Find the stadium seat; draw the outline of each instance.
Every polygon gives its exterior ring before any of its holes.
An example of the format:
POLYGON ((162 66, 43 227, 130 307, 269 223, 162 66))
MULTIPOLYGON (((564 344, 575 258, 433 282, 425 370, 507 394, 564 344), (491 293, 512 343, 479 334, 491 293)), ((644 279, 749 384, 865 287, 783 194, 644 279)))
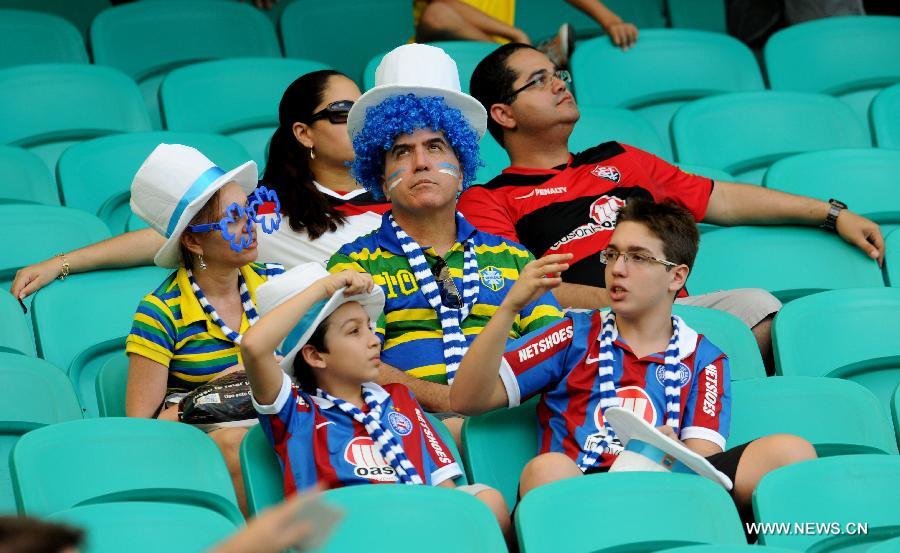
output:
MULTIPOLYGON (((98 16, 91 27, 91 45, 95 63, 114 67, 123 71, 139 83, 156 129, 160 127, 158 92, 160 83, 168 72, 178 67, 200 61, 232 57, 280 57, 281 53, 274 27, 269 19, 254 7, 235 2, 214 2, 210 0, 183 0, 178 2, 138 2, 122 5, 105 11, 98 16)), ((218 94, 218 90, 209 90, 210 100, 218 94)), ((234 75, 234 81, 227 86, 234 86, 241 80, 234 75)))
POLYGON ((37 293, 32 304, 31 313, 38 355, 66 371, 75 388, 87 416, 94 417, 98 414, 95 383, 98 370, 108 358, 123 351, 125 338, 130 331, 134 314, 141 299, 161 284, 170 271, 156 267, 142 267, 123 270, 100 271, 69 276, 66 281, 48 286, 37 293))
POLYGON ((64 18, 75 26, 83 36, 87 37, 91 23, 98 13, 112 6, 110 0, 79 0, 75 2, 71 0, 0 0, 0 8, 25 10, 52 14, 64 18))
POLYGON ((878 94, 872 102, 869 115, 869 119, 876 145, 883 148, 889 148, 900 149, 900 123, 896 116, 900 108, 900 84, 885 89, 878 94))
POLYGON ((479 168, 476 175, 476 184, 484 184, 500 174, 505 169, 510 166, 510 161, 506 152, 487 131, 480 142, 479 149, 479 156, 485 165, 479 168))
POLYGON ((900 536, 892 538, 889 538, 874 545, 866 550, 866 553, 895 553, 896 551, 900 551, 900 536))
POLYGON ((800 154, 777 161, 768 169, 763 182, 764 186, 790 193, 816 198, 827 201, 831 198, 837 198, 847 203, 854 212, 869 218, 881 224, 900 224, 900 151, 877 148, 830 150, 800 154))
POLYGON ((572 478, 545 485, 530 491, 522 500, 517 508, 515 519, 521 550, 526 553, 614 551, 658 551, 682 545, 709 543, 737 545, 746 543, 737 511, 727 491, 719 485, 696 475, 661 473, 621 472, 572 478), (651 505, 669 512, 673 516, 686 508, 704 524, 684 524, 670 523, 648 524, 647 511, 651 505), (609 498, 605 503, 598 498, 609 498))
POLYGON ((0 292, 0 318, 3 322, 3 326, 0 332, 0 352, 20 353, 31 356, 35 356, 35 349, 32 334, 21 306, 16 298, 3 288, 0 292))
POLYGON ((373 53, 386 52, 405 43, 414 35, 411 4, 404 0, 344 0, 340 3, 324 2, 317 0, 296 0, 285 8, 280 21, 280 28, 286 57, 318 60, 342 72, 358 83, 362 83, 365 68, 373 53), (349 33, 340 42, 340 47, 323 48, 323 45, 331 44, 345 31, 349 33))
MULTIPOLYGON (((23 434, 42 426, 81 418, 81 410, 71 385, 63 372, 49 363, 40 359, 12 353, 0 353, 0 385, 5 396, 0 411, 0 457, 8 460, 10 451, 23 434)), ((0 463, 0 513, 4 514, 14 512, 16 508, 14 493, 10 477, 8 462, 0 463)))
POLYGON ((260 167, 261 174, 266 161, 266 146, 278 124, 279 103, 286 88, 300 76, 309 72, 328 68, 317 61, 270 58, 221 60, 192 65, 174 70, 165 78, 160 89, 160 101, 166 128, 175 131, 192 131, 213 132, 226 135, 243 145, 260 167))
MULTIPOLYGON (((499 46, 491 42, 465 41, 437 41, 428 44, 443 49, 456 63, 459 75, 462 92, 468 93, 472 73, 479 62, 499 46)), ((375 73, 378 66, 386 52, 382 52, 371 58, 366 65, 363 78, 363 90, 367 90, 375 86, 375 73)))
POLYGON ((772 377, 737 381, 732 383, 731 428, 726 447, 731 448, 767 435, 785 433, 801 436, 814 445, 820 457, 864 453, 897 453, 897 444, 883 406, 874 394, 859 384, 844 379, 796 376, 776 376, 772 377))
POLYGON ((666 553, 796 553, 796 550, 787 549, 775 547, 765 547, 754 544, 754 545, 745 544, 741 545, 716 545, 707 544, 703 545, 695 545, 666 549, 666 553))
POLYGON ((127 76, 111 68, 76 64, 40 64, 0 70, 0 144, 17 145, 32 151, 41 157, 54 174, 59 155, 70 145, 84 140, 115 133, 150 130, 150 121, 138 88, 127 76))
POLYGON ((695 295, 721 290, 744 288, 762 288, 771 292, 783 302, 823 290, 862 287, 884 287, 883 277, 877 263, 856 247, 845 242, 838 236, 817 228, 789 227, 740 226, 720 229, 703 235, 695 265, 688 279, 687 288, 695 295))
MULTIPOLYGON (((577 46, 571 64, 577 99, 581 106, 600 106, 632 109, 647 118, 660 136, 666 139, 666 158, 672 158, 669 142, 669 128, 672 117, 678 108, 691 100, 725 92, 756 91, 765 88, 759 68, 751 51, 735 38, 719 33, 678 29, 643 29, 636 44, 626 52, 614 45, 605 37, 590 40, 577 46)), ((696 161, 696 163, 713 166, 717 165, 696 161)))
POLYGON ((900 287, 900 229, 896 229, 886 236, 885 241, 886 256, 884 266, 884 271, 887 285, 894 287, 900 287))
POLYGON ((37 203, 47 205, 59 205, 60 201, 58 189, 55 181, 43 160, 35 154, 22 148, 7 146, 0 146, 0 175, 4 176, 0 182, 0 204, 14 202, 37 203))
POLYGON ((713 179, 718 181, 733 182, 736 180, 734 176, 720 169, 704 166, 681 163, 676 163, 677 166, 689 173, 713 179))
POLYGON ((775 319, 773 330, 773 348, 777 373, 789 376, 826 376, 852 380, 866 387, 876 395, 888 412, 892 394, 900 379, 900 317, 900 288, 872 288, 836 290, 803 297, 784 306, 775 319))
POLYGON ((899 383, 894 392, 891 403, 891 411, 895 433, 898 441, 898 446, 900 446, 900 385, 899 383))
MULTIPOLYGON (((603 28, 593 19, 564 0, 517 0, 515 7, 515 24, 530 36, 532 41, 536 42, 556 34, 560 25, 565 22, 571 23, 576 30, 576 36, 579 40, 598 36, 604 33, 603 28)), ((663 11, 663 0, 605 0, 603 4, 620 16, 623 20, 635 24, 639 29, 660 28, 667 26, 663 11)))
POLYGON ((200 430, 187 424, 149 419, 115 417, 65 422, 31 431, 18 441, 9 459, 19 514, 43 516, 78 506, 129 501, 151 501, 191 505, 208 508, 237 524, 243 523, 243 517, 238 509, 232 483, 222 455, 213 441, 200 430))
POLYGON ((113 234, 119 234, 126 230, 127 221, 132 215, 130 205, 130 187, 135 174, 148 155, 161 143, 183 144, 195 147, 225 170, 229 170, 251 158, 243 147, 227 137, 205 133, 156 131, 150 132, 121 134, 83 142, 72 147, 61 155, 57 169, 57 176, 63 201, 66 205, 95 214, 105 222, 113 234))
POLYGON ((129 232, 141 229, 150 227, 144 221, 132 213, 128 218, 126 222, 126 226, 125 230, 129 232))
POLYGON ((52 15, 29 11, 0 9, 0 68, 40 63, 90 63, 82 36, 74 26, 63 18, 52 15))
POLYGON ((727 33, 725 0, 666 0, 668 14, 672 28, 681 28, 702 30, 716 32, 727 33))
POLYGON ((411 553, 426 550, 466 553, 477 551, 487 553, 505 553, 507 549, 496 520, 485 504, 467 493, 445 488, 395 485, 381 486, 363 485, 346 487, 324 492, 324 501, 344 511, 344 517, 321 551, 327 553, 365 550, 371 547, 373 536, 390 544, 391 553, 411 553), (453 520, 453 531, 447 531, 447 520, 453 520))
POLYGON ((580 117, 574 128, 569 140, 569 147, 572 152, 579 152, 607 141, 615 141, 639 148, 666 159, 671 159, 670 149, 650 123, 640 114, 624 109, 596 107, 580 107, 580 117))
POLYGON ((237 531, 235 523, 215 512, 205 508, 186 504, 171 504, 148 502, 123 502, 80 506, 58 512, 46 517, 48 521, 70 525, 83 529, 86 534, 84 551, 91 553, 111 553, 122 551, 125 543, 129 553, 157 553, 161 551, 209 551, 211 547, 237 531))
POLYGON ((838 531, 784 532, 760 533, 759 543, 801 551, 839 552, 872 551, 869 547, 900 535, 900 512, 897 508, 897 498, 900 494, 900 457, 881 455, 853 455, 853 456, 819 459, 787 466, 771 472, 761 480, 753 496, 754 511, 758 522, 819 523, 820 528, 832 522, 838 531), (867 525, 865 534, 857 531, 858 527, 848 529, 848 525, 856 525, 860 523, 867 525))
POLYGON ((673 310, 674 314, 679 316, 692 328, 699 333, 704 335, 728 356, 730 365, 730 375, 731 381, 762 377, 765 377, 765 370, 757 342, 751 330, 741 320, 727 312, 714 309, 693 306, 675 305, 673 310))
POLYGON ((881 88, 900 82, 900 17, 868 16, 830 17, 789 26, 773 34, 765 44, 764 56, 770 87, 775 90, 823 93, 839 97, 850 105, 861 119, 866 120, 872 99, 881 88))
POLYGON ((121 417, 126 416, 126 396, 129 359, 126 354, 110 356, 102 365, 96 374, 95 386, 98 408, 98 416, 103 417, 121 417))
POLYGON ((680 108, 672 118, 671 133, 677 161, 719 168, 735 175, 740 182, 761 183, 764 172, 775 161, 797 153, 834 148, 860 148, 870 146, 870 138, 863 122, 848 105, 835 98, 823 95, 791 92, 764 91, 727 94, 697 100, 680 108))

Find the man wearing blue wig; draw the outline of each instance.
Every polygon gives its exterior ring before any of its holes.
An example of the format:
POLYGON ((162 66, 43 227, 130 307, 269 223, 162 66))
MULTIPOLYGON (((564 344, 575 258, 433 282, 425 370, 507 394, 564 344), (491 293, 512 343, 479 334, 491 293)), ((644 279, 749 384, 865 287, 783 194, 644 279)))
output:
MULTIPOLYGON (((386 306, 375 330, 383 342, 381 383, 400 382, 411 389, 425 408, 438 413, 449 412, 449 385, 470 342, 483 329, 532 255, 517 243, 476 230, 456 210, 457 196, 473 182, 479 164, 478 143, 486 128, 486 111, 477 100, 461 92, 455 62, 438 47, 410 43, 387 53, 376 71, 376 86, 361 97, 349 112, 348 125, 356 156, 352 168, 354 175, 376 198, 385 197, 392 202, 392 210, 385 214, 380 228, 342 247, 330 260, 327 267, 333 272, 349 269, 370 273, 385 292, 386 306)), ((511 337, 517 337, 561 319, 561 310, 549 292, 522 311, 512 328, 511 337)), ((460 420, 445 420, 457 436, 460 420)))

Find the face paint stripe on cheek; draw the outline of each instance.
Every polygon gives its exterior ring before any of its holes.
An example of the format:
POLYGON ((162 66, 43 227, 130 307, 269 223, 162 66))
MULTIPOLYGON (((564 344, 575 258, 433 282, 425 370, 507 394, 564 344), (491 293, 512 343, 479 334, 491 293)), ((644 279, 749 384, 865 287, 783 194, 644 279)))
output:
POLYGON ((403 181, 403 177, 396 178, 396 180, 393 180, 406 170, 402 169, 399 169, 387 177, 386 181, 390 181, 387 188, 387 192, 389 193, 398 185, 403 181))
POLYGON ((437 172, 447 174, 455 178, 459 178, 460 174, 458 166, 450 163, 443 162, 438 164, 439 168, 437 172))

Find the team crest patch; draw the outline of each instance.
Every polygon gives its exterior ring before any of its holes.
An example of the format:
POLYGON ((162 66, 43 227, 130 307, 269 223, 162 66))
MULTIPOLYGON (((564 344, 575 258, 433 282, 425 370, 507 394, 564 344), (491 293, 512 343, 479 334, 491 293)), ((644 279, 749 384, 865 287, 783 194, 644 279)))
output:
MULTIPOLYGON (((678 379, 678 386, 683 387, 690 381, 691 375, 690 369, 683 363, 680 363, 677 373, 678 379)), ((656 378, 661 385, 664 385, 665 371, 665 365, 662 364, 657 366, 655 373, 656 378)))
POLYGON ((391 411, 388 415, 388 421, 394 433, 400 436, 406 436, 410 434, 412 430, 412 424, 409 418, 397 411, 391 411))
POLYGON ((480 279, 482 284, 486 287, 495 292, 501 290, 505 284, 505 280, 500 270, 493 266, 489 266, 479 270, 480 279))
POLYGON ((612 166, 601 166, 597 165, 591 172, 592 175, 612 181, 617 183, 620 181, 621 175, 619 171, 616 167, 612 166))

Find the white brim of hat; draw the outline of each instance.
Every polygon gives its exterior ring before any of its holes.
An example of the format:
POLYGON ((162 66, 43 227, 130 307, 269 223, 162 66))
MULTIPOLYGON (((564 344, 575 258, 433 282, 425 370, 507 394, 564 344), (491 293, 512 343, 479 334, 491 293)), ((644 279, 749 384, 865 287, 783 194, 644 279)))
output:
POLYGON ((205 191, 187 205, 169 237, 154 257, 154 263, 158 266, 166 268, 177 268, 180 263, 180 245, 181 235, 194 217, 220 188, 231 182, 236 182, 241 188, 245 194, 249 195, 258 186, 258 172, 256 162, 249 161, 226 173, 209 185, 205 191))
POLYGON ((618 407, 610 407, 604 412, 603 416, 610 424, 623 446, 626 446, 631 439, 639 440, 657 448, 672 456, 699 475, 709 479, 722 486, 727 490, 731 490, 733 485, 729 477, 713 467, 706 458, 691 450, 679 442, 671 439, 629 410, 618 407))
POLYGON ((461 92, 435 87, 400 85, 384 85, 374 87, 365 93, 355 102, 348 115, 347 125, 351 140, 362 130, 368 108, 379 104, 389 97, 411 94, 420 97, 430 96, 443 97, 448 106, 460 110, 470 125, 475 131, 479 139, 485 134, 487 122, 487 114, 485 108, 476 99, 469 95, 461 92))

